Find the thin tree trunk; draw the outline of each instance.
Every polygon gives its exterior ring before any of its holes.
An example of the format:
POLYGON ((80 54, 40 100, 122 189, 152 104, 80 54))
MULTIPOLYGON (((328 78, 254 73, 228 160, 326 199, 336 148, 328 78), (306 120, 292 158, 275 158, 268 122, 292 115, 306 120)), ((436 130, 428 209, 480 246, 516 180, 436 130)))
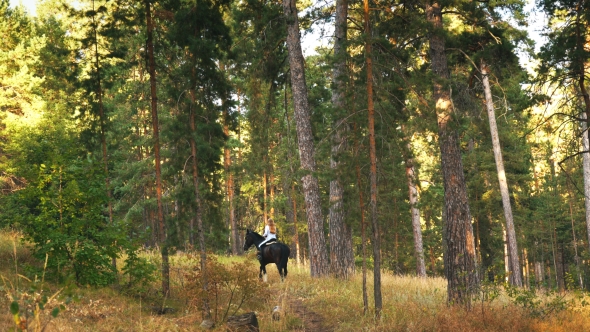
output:
POLYGON ((328 275, 330 270, 323 227, 323 220, 318 181, 315 176, 316 166, 314 154, 314 148, 307 89, 305 78, 304 60, 301 48, 296 4, 296 0, 283 0, 283 6, 287 27, 287 45, 289 57, 292 90, 298 139, 301 167, 306 174, 302 178, 302 185, 305 198, 308 223, 310 271, 312 277, 319 277, 328 275))
POLYGON ((505 225, 502 225, 502 230, 504 249, 504 260, 506 280, 504 281, 509 282, 510 280, 510 252, 508 242, 508 238, 505 225))
MULTIPOLYGON (((274 211, 274 198, 275 194, 274 179, 274 174, 272 168, 272 164, 269 176, 269 195, 270 199, 269 201, 270 207, 269 211, 270 215, 270 218, 274 219, 275 218, 274 211)), ((272 150, 272 146, 271 148, 268 150, 272 150)))
MULTIPOLYGON (((296 214, 297 213, 296 208, 294 184, 290 184, 292 178, 288 175, 283 176, 283 192, 285 196, 285 213, 286 221, 288 225, 293 225, 293 235, 291 239, 291 254, 290 258, 295 259, 298 266, 300 263, 299 254, 298 250, 299 244, 297 229, 296 214)), ((289 162, 289 159, 286 161, 289 162)))
MULTIPOLYGON (((553 258, 554 267, 555 271, 556 285, 559 291, 564 291, 565 289, 564 275, 563 264, 562 245, 559 241, 557 234, 557 228, 558 216, 553 215, 551 219, 552 224, 551 227, 552 229, 551 234, 553 258)), ((558 199, 558 188, 556 179, 555 164, 554 160, 550 158, 549 160, 551 173, 551 182, 553 186, 553 194, 556 200, 558 199)))
MULTIPOLYGON (((196 207, 195 217, 197 224, 197 231, 200 254, 200 265, 204 294, 207 294, 208 289, 207 258, 202 213, 202 205, 199 192, 200 180, 198 174, 198 164, 196 142, 194 137, 196 134, 195 111, 195 105, 196 101, 194 89, 191 89, 190 93, 192 101, 190 117, 190 127, 192 134, 190 137, 191 155, 192 163, 192 174, 196 207)), ((204 319, 211 319, 211 312, 208 297, 203 297, 203 305, 204 319)))
POLYGON ((537 289, 541 289, 543 286, 544 278, 544 274, 543 263, 539 261, 535 261, 534 266, 535 274, 535 278, 537 289))
POLYGON ((529 253, 528 251, 525 247, 522 252, 522 256, 523 256, 522 260, 524 265, 524 279, 525 285, 527 289, 531 289, 531 273, 530 268, 529 253))
POLYGON ((569 200, 570 219, 572 228, 572 235, 573 239, 572 243, 574 248, 574 262, 575 262, 580 289, 583 289, 583 280, 581 272, 582 270, 580 262, 580 257, 578 254, 577 238, 576 235, 574 217, 573 211, 574 199, 570 182, 567 182, 567 185, 569 200))
POLYGON ((300 246, 298 230, 297 221, 297 205, 296 196, 295 185, 296 184, 292 183, 291 193, 293 209, 293 225, 294 231, 293 240, 295 247, 295 252, 297 265, 301 265, 302 255, 301 257, 302 254, 300 250, 300 246))
MULTIPOLYGON (((586 87, 586 64, 584 59, 579 63, 578 84, 585 107, 582 113, 582 119, 584 119, 581 124, 582 132, 582 142, 583 150, 586 151, 583 155, 583 164, 584 184, 586 225, 588 240, 588 245, 590 248, 590 151, 590 129, 590 102, 590 96, 586 87)), ((576 23, 577 49, 580 50, 585 50, 587 43, 587 39, 585 31, 586 27, 581 21, 581 17, 583 14, 583 2, 579 2, 577 9, 576 23)))
MULTIPOLYGON (((267 190, 268 185, 267 182, 267 178, 266 169, 263 172, 262 186, 263 192, 263 224, 264 222, 265 224, 268 219, 267 204, 268 200, 267 195, 268 191, 267 190)), ((267 158, 265 157, 267 156, 263 157, 263 164, 265 168, 266 168, 266 164, 267 158)))
POLYGON ((162 291, 165 297, 169 295, 170 285, 169 256, 168 253, 168 247, 166 237, 166 230, 163 211, 162 200, 161 165, 160 154, 159 131, 157 107, 156 77, 153 38, 153 29, 154 27, 151 15, 149 0, 145 0, 146 9, 147 31, 147 45, 151 93, 151 106, 154 150, 156 185, 157 214, 159 229, 159 241, 161 246, 162 266, 162 291))
POLYGON ((366 74, 367 72, 366 82, 368 105, 368 119, 369 141, 370 169, 370 201, 371 209, 372 231, 374 266, 374 290, 375 316, 379 319, 382 309, 381 278, 380 263, 381 265, 380 240, 380 235, 378 221, 377 198, 377 178, 376 155, 375 130, 374 105, 373 101, 372 72, 372 60, 371 33, 369 17, 369 4, 368 0, 364 0, 364 29, 366 37, 365 48, 366 74))
POLYGON ((510 283, 515 286, 522 287, 522 281, 521 268, 519 260, 518 249, 509 192, 500 143, 494 109, 489 79, 488 67, 482 60, 481 69, 487 111, 492 139, 493 150, 497 171, 506 225, 506 230, 509 254, 510 260, 509 264, 510 270, 510 283))
POLYGON ((445 234, 447 249, 445 253, 445 267, 448 284, 447 291, 449 304, 462 304, 469 308, 471 304, 471 295, 476 292, 479 284, 473 231, 461 156, 457 132, 452 126, 451 120, 454 112, 449 89, 442 84, 450 79, 448 68, 443 33, 442 7, 439 1, 426 1, 425 11, 427 20, 433 29, 429 34, 429 41, 431 65, 434 74, 433 85, 433 98, 436 109, 439 133, 439 144, 441 152, 441 167, 443 175, 445 204, 445 234))
MULTIPOLYGON (((417 180, 415 175, 414 160, 411 156, 406 159, 406 176, 408 184, 410 207, 411 205, 411 213, 412 225, 414 240, 414 249, 416 260, 416 272, 418 277, 426 277, 426 272, 423 248, 422 232, 420 220, 420 212, 417 206, 418 204, 418 193, 416 185, 417 180)), ((407 147, 409 155, 412 155, 412 150, 411 143, 408 141, 407 147)))
MULTIPOLYGON (((583 167, 584 189, 585 215, 588 245, 590 248, 590 152, 588 152, 590 149, 590 142, 588 136, 589 130, 586 122, 582 120, 581 124, 582 132, 582 149, 587 152, 582 154, 583 160, 583 167)), ((582 118, 587 120, 587 114, 582 112, 582 118)))
MULTIPOLYGON (((355 164, 358 192, 359 190, 359 205, 361 221, 361 236, 362 258, 362 284, 363 302, 364 314, 366 315, 368 311, 368 305, 367 282, 367 266, 366 262, 367 258, 366 249, 366 224, 364 216, 364 212, 365 208, 362 189, 360 165, 358 161, 359 147, 358 141, 355 136, 355 142, 354 140, 355 148, 355 156, 358 158, 355 164)), ((354 127, 355 134, 357 133, 357 127, 355 122, 354 127)))
MULTIPOLYGON (((301 265, 301 256, 299 238, 297 222, 297 194, 295 188, 295 184, 290 177, 295 175, 295 171, 293 165, 293 158, 291 153, 292 149, 291 140, 291 124, 289 116, 288 107, 288 92, 286 86, 287 85, 285 82, 284 97, 284 105, 285 115, 287 127, 287 161, 289 165, 290 174, 289 179, 291 183, 291 195, 287 195, 291 198, 287 201, 292 203, 292 215, 293 229, 292 246, 295 250, 290 253, 296 258, 296 262, 298 266, 301 265)), ((288 192, 288 186, 284 189, 288 192)))
POLYGON ((344 192, 338 170, 340 164, 339 160, 341 153, 347 148, 347 125, 343 117, 346 106, 345 94, 346 86, 345 80, 346 76, 346 62, 347 18, 348 0, 337 0, 336 5, 334 49, 334 66, 332 72, 333 76, 332 103, 338 118, 334 121, 334 130, 330 166, 336 177, 330 183, 330 207, 329 212, 330 254, 332 271, 337 278, 348 279, 354 271, 354 258, 352 247, 352 235, 350 226, 345 223, 344 216, 345 212, 343 201, 344 192))
MULTIPOLYGON (((112 195, 110 187, 110 180, 108 166, 108 154, 106 140, 106 116, 104 111, 103 94, 101 81, 100 62, 98 48, 98 40, 97 23, 94 15, 92 16, 93 24, 95 55, 95 61, 97 80, 97 94, 99 109, 100 135, 105 182, 106 191, 108 202, 108 209, 109 221, 112 225, 113 221, 112 195)), ((117 272, 117 266, 116 257, 112 257, 112 266, 114 271, 117 272)), ((93 11, 95 10, 95 1, 92 1, 93 11)))
POLYGON ((557 286, 559 291, 561 292, 565 291, 566 287, 565 280, 565 271, 564 267, 563 248, 563 244, 559 243, 557 243, 556 250, 556 256, 555 260, 556 268, 556 272, 557 286))
MULTIPOLYGON (((226 177, 226 188, 228 208, 228 213, 230 232, 230 240, 232 255, 239 255, 239 248, 238 244, 239 238, 236 220, 235 218, 234 201, 233 175, 231 169, 232 160, 231 159, 231 151, 227 144, 224 147, 224 170, 226 177)), ((226 100, 223 104, 223 132, 228 139, 230 135, 229 128, 230 117, 229 112, 229 107, 226 100)), ((220 62, 220 70, 225 72, 225 65, 220 62)))

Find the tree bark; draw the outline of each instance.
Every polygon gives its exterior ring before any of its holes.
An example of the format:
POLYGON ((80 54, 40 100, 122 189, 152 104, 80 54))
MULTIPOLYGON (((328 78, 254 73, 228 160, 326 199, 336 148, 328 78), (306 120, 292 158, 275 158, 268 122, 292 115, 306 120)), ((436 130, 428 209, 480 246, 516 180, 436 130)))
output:
POLYGON ((492 141, 493 150, 497 171, 506 225, 507 243, 509 254, 509 269, 510 275, 509 279, 511 284, 518 287, 523 287, 521 268, 519 260, 518 249, 509 192, 506 175, 504 167, 495 114, 490 85, 488 75, 489 75, 487 66, 482 60, 481 68, 481 72, 488 116, 492 141))
POLYGON ((580 262, 581 258, 578 254, 577 242, 577 238, 575 228, 574 212, 573 208, 575 199, 572 190, 570 182, 568 180, 567 185, 569 199, 568 200, 569 206, 570 218, 572 229, 572 242, 574 249, 574 260, 576 267, 579 285, 580 289, 583 289, 583 279, 581 271, 582 271, 580 262))
POLYGON ((442 7, 439 1, 426 1, 426 19, 431 25, 432 30, 428 37, 429 41, 431 65, 435 77, 433 81, 433 97, 436 111, 439 133, 439 144, 441 152, 441 167, 443 175, 445 206, 445 235, 447 249, 445 255, 445 269, 448 282, 447 292, 449 304, 462 304, 467 307, 471 307, 471 296, 476 290, 479 284, 477 273, 476 258, 473 230, 471 220, 458 136, 451 123, 454 111, 449 89, 442 84, 450 78, 445 50, 445 43, 443 35, 442 7))
MULTIPOLYGON (((290 120, 288 110, 288 104, 287 89, 285 85, 284 94, 284 106, 287 129, 287 161, 289 165, 289 169, 290 173, 287 180, 291 183, 290 195, 287 193, 287 202, 291 202, 292 208, 292 214, 291 214, 293 226, 292 248, 291 255, 295 257, 297 265, 301 265, 301 257, 300 246, 297 222, 297 193, 295 189, 295 182, 290 178, 296 174, 293 165, 293 160, 291 152, 292 151, 292 147, 290 138, 291 128, 290 120)), ((289 192, 288 183, 285 189, 285 193, 289 192)), ((287 214, 287 221, 289 221, 289 214, 287 214)))
MULTIPOLYGON (((366 224, 364 216, 364 212, 365 208, 362 189, 360 165, 357 158, 355 165, 357 184, 359 195, 359 204, 361 223, 361 237, 362 259, 362 286, 363 302, 364 314, 368 313, 368 305, 367 282, 367 267, 366 260, 367 256, 366 251, 366 224)), ((358 154, 360 149, 358 142, 355 135, 354 147, 355 155, 358 159, 358 154)), ((357 127, 355 122, 354 127, 355 134, 357 133, 357 127)))
MULTIPOLYGON (((411 214, 414 243, 414 248, 416 260, 416 272, 418 277, 426 277, 425 259, 424 258, 422 234, 420 219, 420 212, 417 206, 418 202, 418 193, 416 185, 416 178, 413 158, 409 157, 406 160, 406 175, 408 184, 410 207, 411 205, 411 214)), ((412 154, 411 144, 409 142, 407 145, 409 155, 412 154)))
POLYGON ((268 197, 267 192, 268 194, 267 187, 268 187, 266 169, 267 165, 266 161, 267 161, 266 157, 267 156, 263 157, 263 167, 265 168, 263 172, 262 182, 263 196, 263 224, 264 222, 265 224, 268 219, 267 207, 268 197))
POLYGON ((337 0, 336 6, 334 50, 334 66, 332 72, 333 76, 332 103, 338 118, 334 122, 334 130, 331 154, 330 166, 336 177, 330 183, 330 207, 329 211, 330 257, 332 271, 337 278, 348 279, 354 271, 354 257, 352 247, 352 235, 350 227, 344 220, 344 207, 343 200, 344 192, 338 170, 340 164, 339 160, 341 152, 347 148, 347 125, 342 116, 346 107, 345 100, 346 57, 347 23, 347 0, 337 0))
POLYGON ((557 287, 560 292, 564 292, 566 288, 565 279, 564 259, 563 254, 563 244, 558 242, 557 241, 556 250, 555 264, 556 266, 556 273, 557 287))
POLYGON ((311 276, 316 277, 327 276, 330 270, 323 227, 323 220, 318 181, 314 174, 316 167, 314 152, 314 147, 308 99, 307 86, 305 80, 304 58, 302 53, 299 32, 299 26, 296 5, 296 0, 283 0, 284 13, 287 24, 287 45, 289 57, 292 90, 298 139, 301 167, 306 173, 302 178, 302 183, 305 199, 308 223, 309 253, 311 276))
POLYGON ((297 265, 300 265, 302 260, 301 256, 302 254, 300 250, 300 246, 298 230, 297 221, 297 202, 296 197, 295 184, 293 183, 292 185, 291 192, 293 211, 293 228, 294 232, 292 241, 293 240, 295 251, 297 265))
MULTIPOLYGON (((228 208, 228 215, 230 231, 230 242, 232 254, 236 255, 240 254, 239 241, 239 236, 235 217, 234 202, 234 194, 233 175, 231 169, 232 160, 231 159, 231 151, 227 144, 224 147, 224 170, 226 177, 226 188, 228 208)), ((229 112, 228 101, 226 100, 223 104, 223 129, 225 136, 229 139, 230 134, 229 129, 229 112)), ((225 72, 225 65, 222 61, 220 64, 220 70, 225 72)))
MULTIPOLYGON (((190 136, 189 141, 191 149, 191 160, 192 176, 194 191, 194 196, 196 209, 194 219, 196 222, 197 234, 197 238, 199 246, 200 262, 200 267, 202 282, 202 287, 205 295, 208 294, 208 282, 207 259, 206 246, 203 221, 202 216, 202 204, 200 192, 200 179, 198 171, 198 162, 196 138, 198 134, 196 128, 196 91, 195 93, 196 79, 196 62, 191 73, 191 84, 189 92, 191 99, 191 103, 189 119, 190 136)), ((211 311, 208 296, 205 296, 202 300, 203 320, 211 320, 211 311)), ((195 31, 195 36, 199 33, 195 31)))
POLYGON ((153 39, 153 29, 154 27, 151 15, 149 0, 145 0, 146 9, 147 31, 147 45, 151 94, 151 109, 153 133, 154 154, 155 164, 156 187, 157 213, 159 229, 159 241, 161 246, 162 266, 162 291, 165 297, 169 295, 170 279, 168 247, 166 237, 166 230, 163 212, 162 199, 161 166, 159 136, 159 126, 157 108, 156 76, 153 39))
MULTIPOLYGON (((586 58, 579 60, 578 84, 585 107, 582 113, 582 118, 583 120, 581 124, 582 132, 582 146, 584 151, 583 156, 583 171, 584 183, 585 209, 586 225, 588 240, 588 245, 590 248, 590 151, 590 120, 590 96, 586 88, 586 73, 585 69, 586 65, 586 58)), ((588 42, 586 30, 587 28, 581 20, 584 14, 583 12, 584 8, 583 6, 584 2, 580 1, 576 9, 577 10, 576 21, 576 44, 577 50, 585 50, 588 42)))
POLYGON ((543 266, 544 264, 540 261, 535 261, 534 266, 535 274, 535 278, 537 289, 541 289, 543 288, 544 278, 544 271, 543 266))
MULTIPOLYGON (((274 212, 274 198, 275 192, 274 187, 275 189, 274 183, 275 179, 274 178, 274 173, 272 168, 272 164, 269 164, 270 168, 271 168, 269 176, 269 195, 270 199, 269 201, 270 207, 269 211, 270 217, 274 220, 275 217, 274 212)), ((272 146, 271 146, 269 150, 272 150, 272 146)))
POLYGON ((369 5, 368 0, 364 0, 364 28, 366 37, 365 46, 366 76, 367 101, 368 105, 368 119, 369 141, 370 169, 370 195, 372 234, 374 263, 374 290, 375 316, 379 318, 381 314, 382 308, 381 277, 380 264, 381 264, 380 241, 380 235, 378 221, 377 198, 377 177, 375 131, 374 104, 373 100, 372 73, 372 65, 371 28, 369 18, 369 5))
MULTIPOLYGON (((97 94, 99 110, 100 134, 104 174, 105 176, 105 185, 108 202, 108 207, 109 223, 113 224, 112 192, 111 194, 110 181, 108 166, 108 154, 106 140, 106 115, 104 111, 103 94, 100 67, 100 62, 98 48, 98 40, 97 23, 94 14, 92 18, 93 22, 94 41, 95 51, 95 61, 97 80, 97 94)), ((112 260, 112 265, 115 272, 117 271, 117 264, 115 256, 112 260)), ((96 2, 92 1, 93 11, 95 10, 94 6, 96 2)))
MULTIPOLYGON (((588 245, 590 248, 590 152, 588 152, 590 149, 590 142, 588 136, 589 130, 586 122, 582 120, 581 124, 582 134, 582 147, 583 151, 587 151, 582 154, 583 160, 583 167, 584 189, 585 215, 587 235, 588 237, 588 245)), ((587 119, 587 113, 582 114, 583 119, 587 119)), ((590 104, 586 107, 590 109, 590 104)))
MULTIPOLYGON (((200 263, 201 275, 203 283, 204 294, 207 294, 208 285, 206 260, 207 258, 205 240, 202 216, 202 205, 199 192, 200 180, 198 174, 198 164, 196 142, 194 136, 196 135, 195 110, 195 101, 196 101, 194 89, 191 89, 190 94, 191 94, 192 104, 190 116, 190 123, 191 135, 190 139, 192 166, 192 175, 194 190, 196 209, 195 215, 200 254, 200 263)), ((203 300, 203 305, 204 319, 210 319, 211 317, 209 303, 206 296, 203 300)))

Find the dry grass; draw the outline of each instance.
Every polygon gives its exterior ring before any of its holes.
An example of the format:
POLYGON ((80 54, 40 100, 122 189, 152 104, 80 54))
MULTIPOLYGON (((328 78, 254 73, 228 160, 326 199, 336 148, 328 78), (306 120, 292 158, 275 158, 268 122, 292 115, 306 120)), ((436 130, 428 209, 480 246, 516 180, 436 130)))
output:
MULTIPOLYGON (((362 290, 362 279, 360 273, 346 281, 329 278, 311 278, 306 266, 289 265, 289 275, 285 283, 280 282, 278 273, 274 265, 268 266, 269 282, 259 296, 246 302, 239 313, 256 311, 261 331, 312 331, 314 327, 334 331, 569 331, 590 331, 590 311, 582 305, 541 318, 533 318, 524 310, 512 304, 509 298, 502 296, 491 303, 477 303, 471 311, 446 305, 446 281, 441 278, 422 279, 406 276, 396 276, 386 273, 382 276, 383 310, 381 319, 377 321, 373 318, 372 275, 368 275, 369 314, 363 315, 362 290), (281 320, 272 320, 272 309, 276 306, 281 307, 281 320)), ((43 321, 48 322, 47 331, 200 331, 201 315, 197 309, 189 305, 191 297, 186 271, 191 271, 197 263, 196 257, 186 253, 178 253, 171 258, 172 267, 171 282, 172 296, 165 301, 158 295, 159 283, 153 284, 153 292, 139 296, 125 296, 115 289, 75 288, 74 293, 77 300, 67 305, 67 310, 52 319, 47 312, 43 321), (161 315, 154 312, 154 307, 173 307, 173 313, 161 315)), ((0 234, 0 274, 9 280, 15 280, 15 248, 18 262, 31 260, 29 249, 15 240, 17 234, 0 234)), ((11 301, 9 288, 5 287, 0 302, 0 331, 14 331, 13 318, 8 308, 11 301)), ((258 269, 253 252, 245 257, 217 257, 218 261, 225 264, 248 262, 247 272, 257 276, 258 269)), ((157 252, 144 254, 156 263, 159 261, 157 252)), ((57 292, 57 285, 48 284, 48 293, 57 292)), ((223 326, 218 326, 214 331, 224 331, 223 326)))

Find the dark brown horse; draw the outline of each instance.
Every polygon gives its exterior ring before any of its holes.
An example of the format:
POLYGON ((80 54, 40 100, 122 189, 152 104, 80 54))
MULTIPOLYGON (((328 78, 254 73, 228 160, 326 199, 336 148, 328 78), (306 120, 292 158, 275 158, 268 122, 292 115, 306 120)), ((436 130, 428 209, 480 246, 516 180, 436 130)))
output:
MULTIPOLYGON (((265 266, 270 263, 275 263, 278 269, 282 281, 287 275, 287 265, 290 253, 290 248, 282 243, 277 242, 263 246, 261 252, 259 279, 264 277, 265 282, 267 279, 265 266)), ((266 239, 256 232, 247 229, 245 239, 244 248, 243 246, 244 251, 248 250, 253 244, 258 248, 259 244, 266 239)))

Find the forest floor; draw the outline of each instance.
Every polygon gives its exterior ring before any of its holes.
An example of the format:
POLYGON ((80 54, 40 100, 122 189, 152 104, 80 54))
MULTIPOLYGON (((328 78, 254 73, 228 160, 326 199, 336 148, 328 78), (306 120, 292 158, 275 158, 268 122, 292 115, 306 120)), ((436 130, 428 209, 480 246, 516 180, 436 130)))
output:
MULTIPOLYGON (((526 296, 510 296, 496 288, 489 288, 481 292, 487 300, 475 300, 471 310, 446 305, 446 282, 440 278, 421 279, 409 276, 398 276, 382 272, 383 311, 380 319, 375 319, 372 314, 372 274, 367 275, 368 314, 364 314, 362 295, 362 275, 358 272, 349 280, 339 280, 332 278, 310 278, 307 266, 298 266, 290 261, 288 278, 282 283, 274 266, 268 266, 268 283, 258 281, 258 267, 253 252, 243 257, 216 256, 218 264, 213 266, 219 278, 212 278, 216 291, 210 295, 210 304, 216 325, 213 331, 227 331, 224 322, 228 316, 255 311, 261 331, 335 331, 552 331, 590 331, 590 308, 586 305, 590 300, 586 293, 575 292, 556 294, 549 292, 530 293, 526 296), (273 320, 273 310, 278 311, 273 320)), ((67 287, 46 281, 42 287, 33 287, 34 276, 27 274, 27 265, 38 265, 26 246, 7 243, 9 237, 0 235, 0 331, 18 331, 11 310, 14 302, 19 303, 19 315, 27 320, 19 319, 20 327, 30 331, 72 331, 201 331, 202 315, 199 306, 198 285, 191 276, 196 265, 193 255, 178 253, 172 257, 171 296, 164 300, 159 294, 159 282, 155 281, 147 290, 137 293, 118 287, 95 288, 72 285, 67 287), (62 310, 53 318, 54 308, 61 306, 62 310), (66 297, 71 297, 73 301, 67 302, 66 297), (43 302, 43 310, 37 305, 43 302)), ((156 254, 145 253, 154 263, 158 262, 156 254)))

